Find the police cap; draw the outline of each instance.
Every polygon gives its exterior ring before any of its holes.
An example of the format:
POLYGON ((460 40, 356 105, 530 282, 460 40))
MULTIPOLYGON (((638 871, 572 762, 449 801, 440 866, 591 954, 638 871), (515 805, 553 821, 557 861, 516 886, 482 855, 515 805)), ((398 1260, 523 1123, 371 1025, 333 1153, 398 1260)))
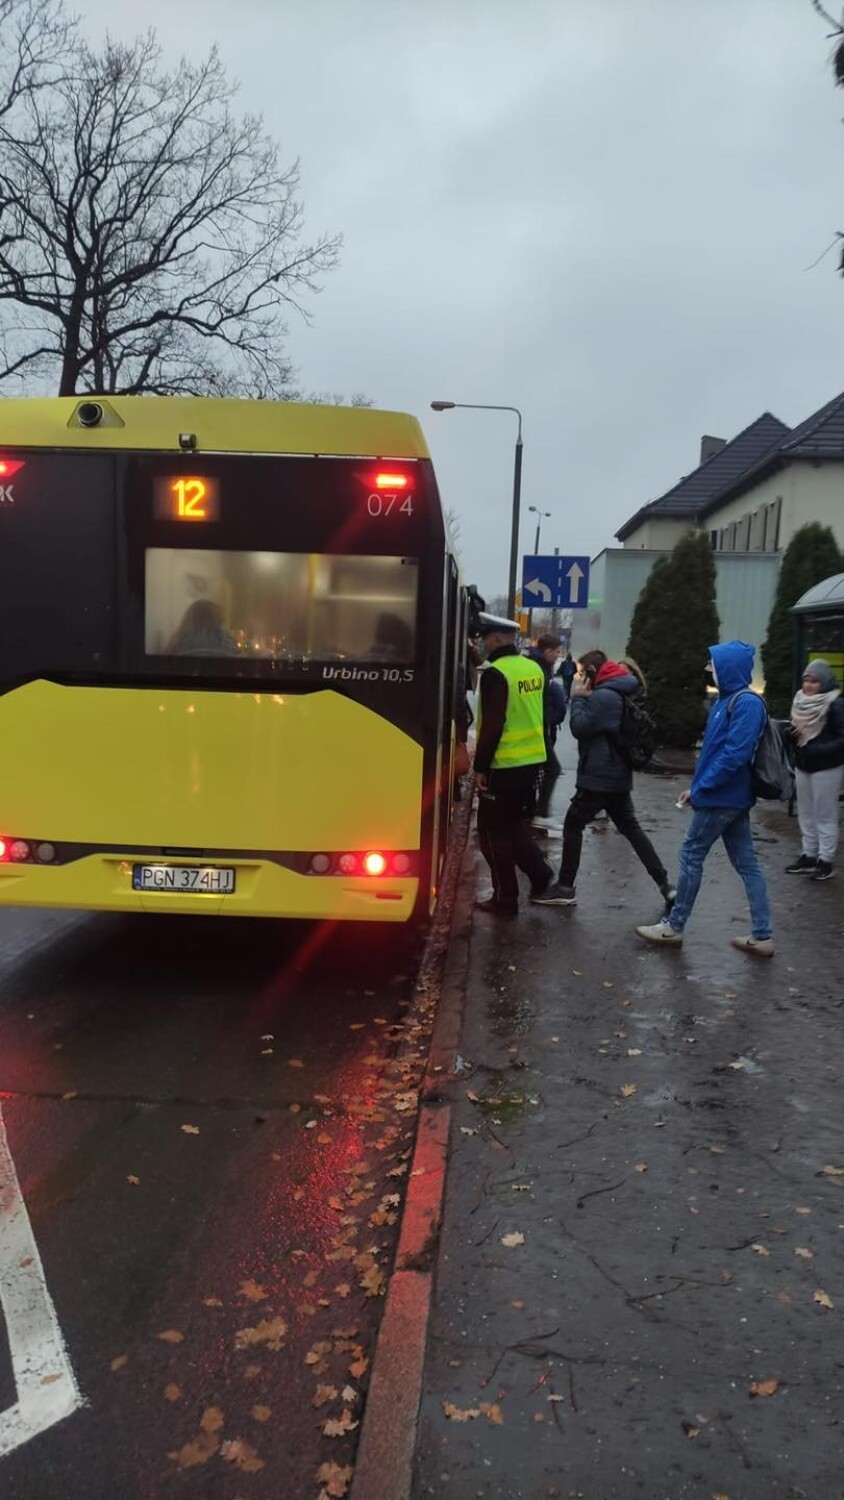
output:
POLYGON ((519 622, 502 617, 498 617, 482 612, 479 616, 479 633, 482 637, 492 633, 508 633, 517 634, 521 628, 519 622))

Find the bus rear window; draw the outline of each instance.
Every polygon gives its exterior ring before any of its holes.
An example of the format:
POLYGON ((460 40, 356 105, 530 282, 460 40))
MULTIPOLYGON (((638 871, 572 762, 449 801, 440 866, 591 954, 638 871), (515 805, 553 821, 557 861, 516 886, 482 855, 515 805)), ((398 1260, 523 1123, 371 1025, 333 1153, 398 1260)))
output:
POLYGON ((146 548, 145 561, 145 652, 148 657, 207 658, 223 660, 363 661, 409 665, 415 660, 418 568, 414 558, 263 551, 210 550, 181 548, 146 548))

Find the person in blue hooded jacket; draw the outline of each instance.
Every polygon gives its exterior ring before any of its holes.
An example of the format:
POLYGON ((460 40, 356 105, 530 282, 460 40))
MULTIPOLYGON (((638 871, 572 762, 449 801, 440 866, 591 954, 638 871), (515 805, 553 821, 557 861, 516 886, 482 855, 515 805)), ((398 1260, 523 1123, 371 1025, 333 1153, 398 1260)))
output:
POLYGON ((755 800, 751 776, 752 762, 766 722, 766 705, 750 688, 755 648, 738 640, 710 647, 712 676, 720 696, 710 711, 692 786, 679 797, 679 805, 690 803, 694 814, 680 851, 677 893, 671 913, 655 925, 637 927, 636 932, 649 943, 679 947, 699 890, 706 857, 718 838, 722 839, 729 859, 744 883, 751 912, 752 934, 732 939, 735 947, 758 956, 773 956, 771 917, 765 880, 752 842, 749 811, 755 800))

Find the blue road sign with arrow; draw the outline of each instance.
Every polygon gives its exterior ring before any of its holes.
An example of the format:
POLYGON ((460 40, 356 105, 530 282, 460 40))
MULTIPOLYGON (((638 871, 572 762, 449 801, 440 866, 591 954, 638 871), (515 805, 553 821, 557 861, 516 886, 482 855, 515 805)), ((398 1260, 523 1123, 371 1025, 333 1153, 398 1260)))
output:
POLYGON ((523 556, 522 591, 522 608, 586 608, 588 604, 590 561, 588 557, 538 556, 523 556))

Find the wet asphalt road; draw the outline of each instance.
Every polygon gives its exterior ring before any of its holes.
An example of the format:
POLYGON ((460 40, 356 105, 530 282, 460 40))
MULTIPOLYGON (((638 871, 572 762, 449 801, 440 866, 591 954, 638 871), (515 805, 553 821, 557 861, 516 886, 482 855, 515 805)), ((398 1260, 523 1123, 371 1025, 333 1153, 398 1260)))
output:
MULTIPOLYGON (((733 950, 729 938, 748 930, 743 892, 722 851, 714 851, 682 951, 651 951, 634 936, 635 922, 655 919, 660 900, 623 839, 612 831, 587 833, 576 910, 525 908, 516 923, 498 924, 476 914, 471 929, 468 996, 460 1047, 467 1069, 446 1091, 453 1105, 451 1151, 413 1496, 421 1500, 841 1500, 844 1495, 844 876, 819 887, 783 872, 798 843, 796 820, 759 808, 754 823, 775 913, 777 958, 765 964, 733 950)), ((673 807, 680 784, 641 777, 635 791, 643 822, 673 869, 686 818, 673 807)), ((557 801, 563 811, 573 783, 567 775, 557 801)), ((487 886, 479 857, 477 887, 487 886)))
MULTIPOLYGON (((8 911, 0 912, 0 1108, 49 1287, 86 1407, 0 1460, 2 1500, 152 1500, 162 1497, 317 1497, 321 1464, 351 1464, 408 1167, 424 1031, 414 987, 420 943, 403 932, 157 918, 129 919, 8 911)), ((0 1317, 0 1411, 15 1403, 15 1391, 3 1321, 0 1317)))

